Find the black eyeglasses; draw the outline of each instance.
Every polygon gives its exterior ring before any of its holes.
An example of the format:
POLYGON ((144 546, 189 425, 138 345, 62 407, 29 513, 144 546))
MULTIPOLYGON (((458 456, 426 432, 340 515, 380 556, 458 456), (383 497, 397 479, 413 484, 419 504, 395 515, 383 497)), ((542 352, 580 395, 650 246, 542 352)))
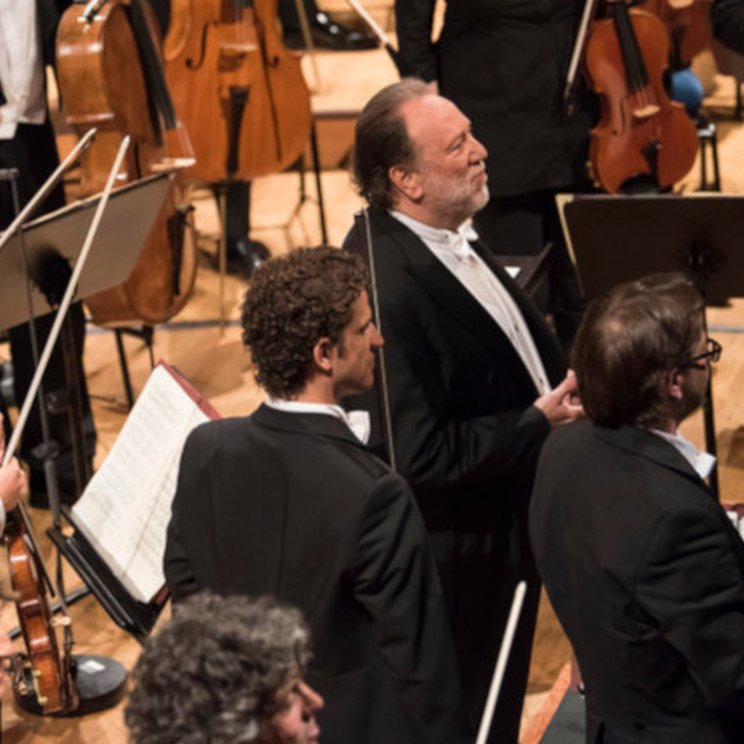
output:
POLYGON ((719 361, 722 353, 722 345, 713 338, 706 338, 706 351, 687 360, 679 367, 691 367, 700 369, 704 369, 708 363, 715 363, 719 361))

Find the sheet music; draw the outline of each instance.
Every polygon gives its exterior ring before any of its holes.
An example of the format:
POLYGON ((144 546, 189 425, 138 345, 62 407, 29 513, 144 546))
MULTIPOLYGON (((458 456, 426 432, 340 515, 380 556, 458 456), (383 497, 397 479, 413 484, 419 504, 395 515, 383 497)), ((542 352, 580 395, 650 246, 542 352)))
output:
POLYGON ((164 367, 159 366, 153 371, 104 463, 94 475, 80 499, 73 508, 73 518, 85 536, 135 598, 142 602, 149 602, 165 583, 162 567, 166 530, 175 491, 179 459, 186 438, 192 429, 210 419, 164 367))

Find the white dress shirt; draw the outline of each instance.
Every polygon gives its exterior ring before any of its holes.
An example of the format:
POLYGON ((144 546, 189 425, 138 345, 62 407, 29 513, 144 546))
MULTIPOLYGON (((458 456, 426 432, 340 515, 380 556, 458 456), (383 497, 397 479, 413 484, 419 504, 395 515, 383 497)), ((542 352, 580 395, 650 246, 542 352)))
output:
POLYGON ((7 102, 0 107, 0 139, 12 139, 15 135, 18 123, 42 124, 46 118, 46 108, 44 78, 44 66, 42 60, 37 19, 36 0, 0 0, 0 85, 7 102))
POLYGON ((673 434, 657 429, 649 429, 649 431, 665 440, 675 447, 702 479, 706 478, 711 472, 716 461, 715 457, 709 453, 699 450, 688 440, 683 437, 678 431, 673 434))
POLYGON ((397 211, 391 211, 392 215, 415 233, 429 249, 477 301, 504 332, 518 354, 540 395, 550 392, 551 387, 540 356, 524 317, 512 297, 482 259, 473 249, 469 241, 477 240, 477 234, 469 223, 465 223, 456 231, 431 227, 397 211))
POLYGON ((363 410, 346 411, 340 405, 294 401, 269 397, 265 402, 267 406, 277 410, 292 413, 315 413, 333 416, 344 422, 361 443, 367 444, 370 434, 371 423, 369 413, 363 410))

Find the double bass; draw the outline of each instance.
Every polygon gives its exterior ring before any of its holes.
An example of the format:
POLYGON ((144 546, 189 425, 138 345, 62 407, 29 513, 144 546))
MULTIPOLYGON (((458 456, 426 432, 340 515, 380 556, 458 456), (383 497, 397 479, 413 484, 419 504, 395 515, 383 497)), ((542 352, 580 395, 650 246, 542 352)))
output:
POLYGON ((296 161, 307 143, 311 124, 310 98, 297 55, 284 48, 279 32, 275 0, 172 0, 170 29, 164 42, 165 72, 176 108, 189 132, 198 161, 186 172, 192 178, 214 183, 229 178, 248 180, 282 170, 296 161))
POLYGON ((670 100, 664 89, 663 76, 669 60, 669 38, 663 23, 653 14, 627 7, 625 0, 605 0, 606 18, 593 22, 586 42, 585 67, 593 89, 599 94, 601 103, 601 119, 591 133, 589 152, 591 174, 596 185, 610 193, 619 193, 631 182, 644 178, 660 189, 666 189, 687 174, 694 164, 699 145, 695 124, 680 104, 670 100))
MULTIPOLYGON (((66 120, 80 135, 93 125, 98 129, 97 140, 84 164, 83 191, 85 196, 100 191, 122 137, 128 133, 134 142, 120 181, 135 180, 158 171, 177 169, 193 162, 191 147, 169 95, 155 38, 156 21, 150 7, 142 0, 99 0, 85 5, 73 4, 63 14, 57 34, 57 74, 66 120)), ((137 319, 147 323, 165 322, 183 307, 192 292, 196 273, 196 248, 190 216, 191 208, 186 201, 180 177, 176 171, 171 190, 131 275, 125 283, 88 298, 86 302, 95 323, 114 323, 137 319)))

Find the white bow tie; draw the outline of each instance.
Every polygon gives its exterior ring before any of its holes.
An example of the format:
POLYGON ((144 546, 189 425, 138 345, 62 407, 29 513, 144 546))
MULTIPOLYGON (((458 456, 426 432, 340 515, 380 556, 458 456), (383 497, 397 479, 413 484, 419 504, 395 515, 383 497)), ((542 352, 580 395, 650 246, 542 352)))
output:
POLYGON ((353 434, 365 445, 368 443, 371 431, 371 419, 368 411, 364 410, 354 410, 346 412, 346 417, 347 423, 353 434))
POLYGON ((469 241, 474 241, 478 239, 478 234, 470 224, 463 224, 457 231, 458 238, 452 243, 452 254, 460 260, 471 260, 475 255, 469 241))

